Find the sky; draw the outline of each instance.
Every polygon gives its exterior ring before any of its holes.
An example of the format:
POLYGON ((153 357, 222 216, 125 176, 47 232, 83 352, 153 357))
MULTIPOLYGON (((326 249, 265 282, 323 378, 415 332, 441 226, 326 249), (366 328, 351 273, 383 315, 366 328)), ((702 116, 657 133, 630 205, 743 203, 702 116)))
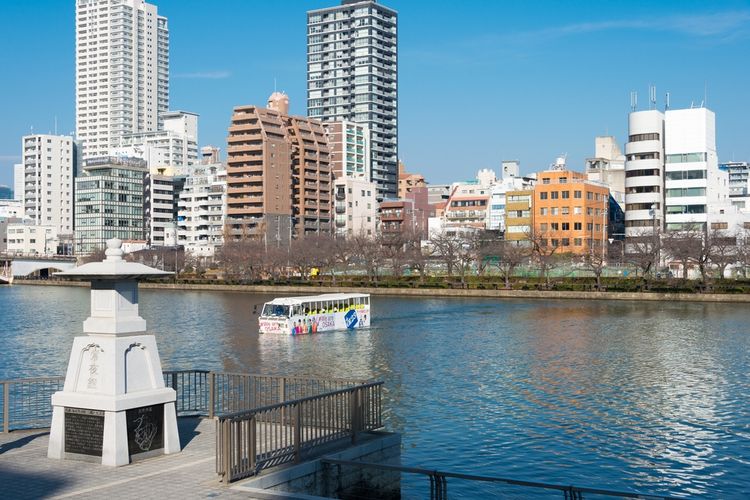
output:
MULTIPOLYGON (((583 171, 585 158, 593 155, 596 135, 613 135, 624 148, 631 91, 638 92, 638 109, 648 109, 649 85, 657 87, 657 107, 663 109, 666 91, 670 93, 672 110, 704 103, 716 113, 719 161, 750 161, 750 1, 589 1, 381 0, 399 13, 399 155, 409 171, 422 173, 430 184, 472 179, 480 168, 498 169, 503 159, 520 160, 522 174, 542 170, 564 153, 571 169, 583 171)), ((199 142, 224 148, 233 106, 252 104, 264 105, 273 88, 289 93, 292 114, 306 114, 306 11, 336 5, 336 1, 304 0, 152 0, 170 23, 170 108, 199 113, 199 142)), ((0 184, 12 185, 12 165, 20 160, 21 136, 32 132, 42 133, 75 131, 74 0, 0 0, 0 184)))

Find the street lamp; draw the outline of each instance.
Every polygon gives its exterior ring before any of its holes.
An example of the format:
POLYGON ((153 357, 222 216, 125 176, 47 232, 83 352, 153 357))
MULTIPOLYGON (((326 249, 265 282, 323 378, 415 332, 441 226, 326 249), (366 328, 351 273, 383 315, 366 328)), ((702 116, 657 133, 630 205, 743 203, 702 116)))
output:
POLYGON ((601 258, 603 263, 605 260, 605 247, 604 243, 606 240, 606 217, 608 212, 606 208, 602 210, 602 228, 601 251, 601 258))

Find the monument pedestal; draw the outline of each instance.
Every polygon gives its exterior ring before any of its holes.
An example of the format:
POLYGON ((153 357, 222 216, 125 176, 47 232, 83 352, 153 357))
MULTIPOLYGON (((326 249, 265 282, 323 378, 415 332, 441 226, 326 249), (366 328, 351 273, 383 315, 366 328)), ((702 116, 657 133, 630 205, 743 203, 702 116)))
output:
POLYGON ((83 324, 86 335, 74 339, 63 390, 52 395, 53 414, 48 451, 48 458, 99 461, 104 465, 118 466, 128 464, 131 460, 161 454, 178 453, 180 448, 176 417, 176 392, 165 386, 155 336, 146 334, 146 323, 138 314, 138 291, 136 278, 141 276, 167 274, 141 265, 122 261, 121 242, 110 240, 105 262, 85 265, 57 275, 65 277, 87 278, 92 280, 91 315, 83 324))

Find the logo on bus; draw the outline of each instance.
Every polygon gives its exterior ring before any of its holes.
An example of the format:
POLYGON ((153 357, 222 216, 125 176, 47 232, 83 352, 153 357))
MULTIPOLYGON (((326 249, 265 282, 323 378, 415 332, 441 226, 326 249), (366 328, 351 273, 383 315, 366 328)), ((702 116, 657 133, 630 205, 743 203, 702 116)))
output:
POLYGON ((344 319, 345 321, 346 326, 348 329, 352 329, 356 327, 358 320, 357 314, 355 310, 349 310, 345 315, 344 319))

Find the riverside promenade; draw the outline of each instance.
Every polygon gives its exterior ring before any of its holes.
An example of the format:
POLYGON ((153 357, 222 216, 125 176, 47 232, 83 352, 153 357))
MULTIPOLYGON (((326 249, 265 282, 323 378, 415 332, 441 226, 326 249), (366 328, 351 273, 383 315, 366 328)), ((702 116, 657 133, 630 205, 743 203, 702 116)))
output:
POLYGON ((0 435, 0 490, 4 498, 22 499, 41 498, 92 498, 133 498, 137 499, 156 498, 163 500, 197 498, 258 498, 243 489, 241 483, 227 487, 220 484, 215 471, 215 422, 211 419, 191 417, 178 419, 182 452, 172 455, 164 455, 143 460, 124 467, 111 467, 80 461, 47 459, 49 429, 18 431, 0 435))

